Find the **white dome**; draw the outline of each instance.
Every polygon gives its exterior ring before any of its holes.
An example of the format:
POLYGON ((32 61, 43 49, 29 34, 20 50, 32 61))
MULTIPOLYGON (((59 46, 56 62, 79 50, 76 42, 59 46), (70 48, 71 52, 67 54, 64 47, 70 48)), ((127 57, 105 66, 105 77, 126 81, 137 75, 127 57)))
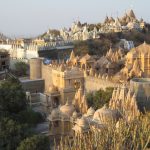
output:
POLYGON ((60 109, 61 113, 62 113, 71 117, 73 113, 75 110, 74 106, 73 105, 68 103, 68 100, 65 105, 61 106, 60 109))
POLYGON ((106 106, 102 107, 101 109, 99 109, 94 113, 93 120, 97 122, 106 123, 112 121, 117 121, 118 120, 120 116, 118 112, 119 111, 113 110, 112 110, 108 108, 106 106))

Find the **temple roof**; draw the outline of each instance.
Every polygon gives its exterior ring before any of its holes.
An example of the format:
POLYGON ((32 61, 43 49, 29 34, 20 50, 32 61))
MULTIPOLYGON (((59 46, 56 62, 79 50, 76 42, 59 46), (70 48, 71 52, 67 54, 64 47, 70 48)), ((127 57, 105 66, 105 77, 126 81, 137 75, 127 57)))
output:
POLYGON ((130 52, 129 53, 129 54, 138 53, 142 53, 146 54, 146 53, 150 54, 150 44, 147 44, 145 41, 144 43, 134 48, 132 48, 130 52))
POLYGON ((132 18, 136 18, 136 17, 132 9, 128 11, 130 12, 127 13, 128 16, 132 18))
POLYGON ((61 113, 62 113, 71 117, 73 113, 75 110, 74 106, 71 104, 69 104, 68 99, 66 103, 66 104, 60 107, 60 109, 61 113))
POLYGON ((88 54, 87 54, 81 58, 80 61, 80 62, 84 63, 83 62, 91 61, 95 61, 95 59, 93 58, 94 57, 88 54))
POLYGON ((104 56, 100 58, 96 63, 101 66, 105 66, 111 62, 104 56))

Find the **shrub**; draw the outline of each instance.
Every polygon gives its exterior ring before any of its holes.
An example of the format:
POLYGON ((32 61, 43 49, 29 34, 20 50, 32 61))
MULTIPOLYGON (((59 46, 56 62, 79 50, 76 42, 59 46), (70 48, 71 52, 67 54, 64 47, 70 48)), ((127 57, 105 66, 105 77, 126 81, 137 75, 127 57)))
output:
POLYGON ((28 109, 21 112, 20 111, 19 117, 19 121, 22 123, 26 123, 31 126, 35 126, 35 125, 44 121, 44 119, 42 115, 40 115, 42 114, 38 112, 34 112, 32 109, 28 108, 28 109))
POLYGON ((16 75, 21 76, 27 75, 27 71, 29 67, 28 66, 25 62, 19 62, 15 63, 15 71, 16 75))
POLYGON ((50 149, 49 138, 46 136, 34 135, 33 137, 27 138, 21 142, 19 148, 18 146, 17 150, 48 150, 50 149))
POLYGON ((101 89, 95 92, 91 92, 87 94, 87 99, 88 105, 89 107, 93 107, 95 110, 99 108, 103 107, 104 104, 108 104, 111 97, 112 96, 113 88, 106 88, 106 89, 105 91, 101 89))

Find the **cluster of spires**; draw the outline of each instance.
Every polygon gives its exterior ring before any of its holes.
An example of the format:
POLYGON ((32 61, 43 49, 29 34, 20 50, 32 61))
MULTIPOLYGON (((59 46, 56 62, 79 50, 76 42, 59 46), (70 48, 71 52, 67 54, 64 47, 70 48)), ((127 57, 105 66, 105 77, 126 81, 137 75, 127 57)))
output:
MULTIPOLYGON (((95 73, 94 69, 92 67, 89 72, 89 76, 90 76, 100 79, 107 80, 112 78, 112 76, 109 76, 107 73, 103 74, 99 73, 95 73)), ((88 75, 86 72, 86 77, 88 75)))
MULTIPOLYGON (((113 23, 118 22, 124 25, 126 25, 130 22, 137 21, 136 17, 132 9, 128 12, 126 13, 125 13, 123 17, 119 18, 117 16, 117 19, 115 19, 112 17, 109 18, 107 15, 104 22, 105 24, 109 24, 113 23)), ((143 21, 142 18, 141 21, 143 21)))
POLYGON ((127 87, 124 83, 121 88, 118 85, 118 87, 114 89, 112 96, 112 97, 109 103, 109 107, 112 109, 116 109, 118 110, 128 118, 125 119, 129 119, 137 117, 139 115, 139 111, 137 101, 136 94, 134 93, 129 89, 127 87))
POLYGON ((87 100, 83 90, 81 86, 76 93, 75 96, 74 102, 73 102, 78 111, 79 111, 83 114, 87 113, 88 107, 87 100))
POLYGON ((118 60, 122 59, 124 55, 122 50, 121 49, 121 48, 117 49, 119 50, 113 51, 111 47, 108 52, 106 54, 106 58, 112 62, 118 62, 118 60))

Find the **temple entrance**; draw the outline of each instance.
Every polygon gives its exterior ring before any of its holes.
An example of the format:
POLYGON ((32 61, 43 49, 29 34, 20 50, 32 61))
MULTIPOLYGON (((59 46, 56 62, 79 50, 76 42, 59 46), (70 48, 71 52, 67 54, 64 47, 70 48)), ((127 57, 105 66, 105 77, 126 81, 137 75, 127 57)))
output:
POLYGON ((84 70, 86 69, 86 65, 84 64, 83 63, 81 68, 84 70))
POLYGON ((58 97, 54 97, 53 103, 54 105, 54 107, 58 107, 60 103, 59 100, 59 98, 58 97))

